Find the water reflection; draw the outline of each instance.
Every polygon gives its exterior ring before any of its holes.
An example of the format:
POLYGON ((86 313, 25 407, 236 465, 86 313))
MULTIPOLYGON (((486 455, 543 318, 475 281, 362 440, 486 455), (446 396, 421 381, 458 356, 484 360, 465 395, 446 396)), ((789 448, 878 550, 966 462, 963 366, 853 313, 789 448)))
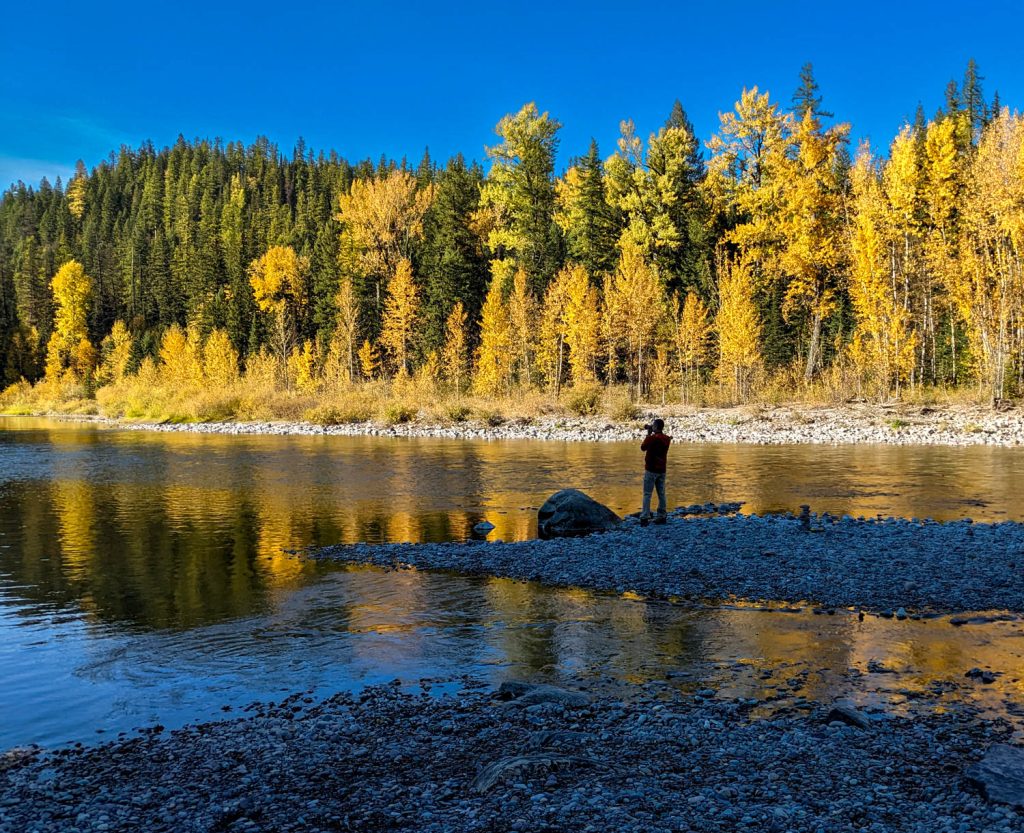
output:
MULTIPOLYGON (((961 631, 919 623, 858 625, 841 617, 816 617, 796 626, 784 614, 683 612, 669 605, 600 599, 581 591, 552 591, 508 581, 348 570, 295 557, 288 551, 340 541, 411 541, 463 539, 484 518, 496 525, 492 538, 521 539, 535 534, 535 509, 548 494, 568 484, 580 487, 622 513, 635 510, 639 454, 633 445, 315 437, 241 437, 120 431, 33 419, 1 419, 0 424, 0 712, 19 719, 0 722, 0 744, 87 736, 90 722, 113 731, 144 723, 194 720, 221 706, 311 687, 324 692, 379 679, 517 673, 648 681, 678 672, 678 680, 714 679, 739 691, 770 692, 789 662, 807 670, 806 691, 821 697, 837 688, 836 675, 883 655, 912 674, 879 682, 909 700, 938 676, 956 678, 988 657, 996 669, 1020 668, 1023 639, 1014 623, 961 631)), ((977 448, 678 446, 672 451, 672 503, 744 500, 748 511, 785 511, 808 501, 819 511, 926 517, 1024 518, 1024 450, 977 448)), ((995 688, 1020 696, 1020 682, 1003 676, 995 688)))
POLYGON ((7 629, 0 646, 0 663, 13 670, 0 686, 0 713, 19 717, 0 722, 0 748, 32 742, 51 744, 95 738, 157 722, 169 727, 221 716, 223 710, 308 689, 319 697, 397 678, 410 684, 425 678, 451 688, 467 677, 494 685, 507 678, 545 679, 630 696, 634 684, 645 683, 691 690, 712 686, 723 697, 770 698, 773 708, 792 706, 798 696, 827 702, 840 695, 862 703, 880 702, 890 709, 943 707, 951 702, 974 701, 994 713, 1013 713, 1024 703, 1024 688, 1015 671, 1024 661, 1024 622, 1014 621, 955 628, 946 621, 857 620, 854 615, 816 616, 729 609, 697 610, 496 579, 350 567, 327 576, 314 587, 276 594, 264 614, 192 628, 128 634, 114 627, 89 625, 79 618, 21 610, 20 627, 7 629), (1006 672, 990 687, 964 680, 964 671, 977 664, 1006 672), (868 673, 871 660, 878 660, 898 673, 868 673), (32 663, 16 663, 16 657, 29 655, 32 663))
MULTIPOLYGON (((569 483, 581 487, 622 513, 636 509, 638 452, 632 445, 519 442, 473 442, 326 437, 242 437, 121 431, 42 420, 0 419, 0 569, 20 586, 19 595, 51 603, 77 603, 101 619, 145 627, 188 627, 265 610, 268 592, 314 582, 325 569, 289 558, 285 550, 341 541, 433 541, 465 538, 480 519, 496 524, 491 538, 520 539, 535 535, 535 508, 549 494, 569 483)), ((1024 518, 1024 450, 982 448, 679 446, 673 450, 672 502, 745 500, 747 511, 784 511, 808 501, 818 510, 852 514, 991 518, 1024 518)))

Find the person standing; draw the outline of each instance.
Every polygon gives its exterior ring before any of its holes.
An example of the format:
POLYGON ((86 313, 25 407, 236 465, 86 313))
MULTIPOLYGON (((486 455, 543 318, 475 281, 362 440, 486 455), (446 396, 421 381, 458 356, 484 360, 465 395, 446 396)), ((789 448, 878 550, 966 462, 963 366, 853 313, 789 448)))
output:
POLYGON ((647 526, 651 517, 651 499, 653 491, 657 489, 658 505, 655 523, 662 524, 667 521, 667 506, 665 486, 668 450, 672 438, 664 434, 664 421, 660 418, 645 427, 648 433, 641 445, 641 450, 645 452, 645 468, 643 484, 643 500, 641 516, 641 526, 647 526))

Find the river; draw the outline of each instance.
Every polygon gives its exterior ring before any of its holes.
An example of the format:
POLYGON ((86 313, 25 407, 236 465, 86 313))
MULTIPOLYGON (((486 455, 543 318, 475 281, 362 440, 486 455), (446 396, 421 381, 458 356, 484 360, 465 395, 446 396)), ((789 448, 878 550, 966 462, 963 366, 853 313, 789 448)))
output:
MULTIPOLYGON (((300 690, 323 694, 382 681, 433 679, 438 690, 457 685, 463 675, 495 681, 512 676, 583 677, 608 684, 652 681, 685 686, 714 684, 741 696, 759 696, 764 668, 808 669, 807 697, 880 696, 878 686, 852 682, 843 672, 880 656, 905 665, 902 688, 923 687, 979 664, 1020 666, 1024 649, 1021 622, 1005 622, 956 630, 939 622, 901 622, 721 609, 701 610, 493 579, 347 568, 302 559, 302 547, 342 542, 463 540, 482 519, 496 525, 490 538, 519 539, 534 536, 536 507, 556 489, 575 485, 622 513, 636 510, 639 454, 634 444, 327 437, 275 437, 143 432, 32 418, 0 418, 0 746, 91 741, 154 723, 178 725, 300 690)), ((743 501, 747 512, 789 511, 807 502, 818 512, 985 520, 1024 519, 1024 449, 869 446, 680 445, 671 453, 670 502, 743 501)), ((975 696, 997 711, 1014 706, 1022 695, 1020 681, 1007 679, 975 696)), ((889 703, 911 695, 888 693, 889 703)))

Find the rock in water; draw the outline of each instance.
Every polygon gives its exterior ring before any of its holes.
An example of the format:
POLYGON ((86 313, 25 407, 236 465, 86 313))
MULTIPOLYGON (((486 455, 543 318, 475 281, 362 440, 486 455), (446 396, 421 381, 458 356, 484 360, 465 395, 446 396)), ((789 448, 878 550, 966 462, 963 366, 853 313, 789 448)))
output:
POLYGON ((982 760, 968 768, 965 773, 967 779, 976 785, 988 800, 1024 809, 1024 749, 1004 744, 998 744, 989 749, 982 760))
POLYGON ((579 490, 573 489, 564 489, 554 494, 546 500, 538 512, 538 533, 541 538, 570 537, 586 535, 595 532, 612 530, 621 523, 622 519, 609 509, 579 490))
POLYGON ((480 535, 485 536, 491 532, 495 527, 495 525, 486 520, 478 523, 472 528, 474 532, 480 535))

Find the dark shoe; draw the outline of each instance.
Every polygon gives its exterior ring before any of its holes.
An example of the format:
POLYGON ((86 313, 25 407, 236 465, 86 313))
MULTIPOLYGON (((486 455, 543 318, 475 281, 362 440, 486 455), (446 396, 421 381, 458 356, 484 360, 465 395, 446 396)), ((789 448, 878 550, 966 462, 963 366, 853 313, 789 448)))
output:
POLYGON ((650 522, 648 518, 641 518, 640 520, 640 524, 643 528, 648 526, 650 522))
POLYGON ((654 523, 661 525, 666 524, 667 520, 667 517, 663 515, 659 515, 659 516, 655 518, 654 523))

